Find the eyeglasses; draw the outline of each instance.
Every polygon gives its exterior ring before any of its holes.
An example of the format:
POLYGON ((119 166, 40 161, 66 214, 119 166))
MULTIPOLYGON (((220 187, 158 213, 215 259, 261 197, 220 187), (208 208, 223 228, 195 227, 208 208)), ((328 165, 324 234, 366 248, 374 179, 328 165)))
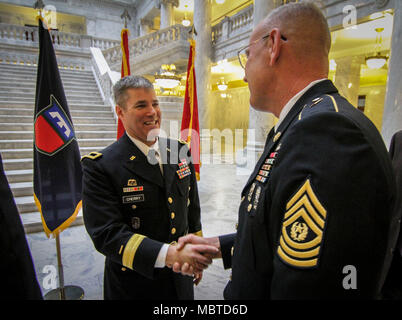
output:
MULTIPOLYGON (((240 49, 237 53, 239 62, 242 68, 245 69, 246 64, 248 59, 248 49, 253 45, 262 40, 264 40, 270 37, 271 33, 271 30, 268 34, 263 37, 252 42, 248 45, 240 49)), ((285 41, 287 41, 287 38, 282 35, 281 34, 281 39, 285 41)))

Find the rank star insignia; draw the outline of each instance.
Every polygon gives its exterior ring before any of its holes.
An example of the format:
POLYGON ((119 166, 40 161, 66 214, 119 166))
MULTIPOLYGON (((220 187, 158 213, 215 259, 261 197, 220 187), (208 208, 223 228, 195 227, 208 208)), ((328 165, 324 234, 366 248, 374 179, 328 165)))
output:
POLYGON ((286 264, 294 267, 303 268, 311 268, 317 266, 319 258, 319 254, 322 246, 323 235, 327 214, 326 210, 318 199, 312 188, 310 180, 308 178, 292 198, 287 203, 281 230, 281 234, 277 251, 279 258, 286 264))
POLYGON ((274 144, 277 140, 278 142, 278 140, 281 136, 281 132, 279 132, 274 136, 273 140, 274 144))

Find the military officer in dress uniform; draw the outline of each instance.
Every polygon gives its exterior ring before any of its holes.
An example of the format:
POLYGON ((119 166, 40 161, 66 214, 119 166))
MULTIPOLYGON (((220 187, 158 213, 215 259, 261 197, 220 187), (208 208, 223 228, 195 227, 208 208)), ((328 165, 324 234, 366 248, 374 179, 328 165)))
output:
POLYGON ((120 80, 114 87, 117 114, 125 127, 126 133, 117 141, 100 152, 95 152, 83 157, 83 213, 85 226, 97 250, 106 256, 104 278, 104 299, 193 299, 193 278, 176 274, 170 268, 174 261, 190 261, 198 256, 206 264, 211 262, 209 258, 205 258, 187 246, 187 253, 176 252, 174 243, 179 237, 191 232, 201 236, 200 208, 195 174, 187 144, 175 140, 158 138, 161 119, 161 111, 152 85, 145 77, 129 76, 120 80))
MULTIPOLYGON (((314 4, 301 2, 284 5, 271 12, 254 30, 246 49, 245 78, 250 90, 250 103, 254 109, 272 113, 280 119, 268 135, 263 153, 242 192, 237 233, 206 239, 189 236, 179 239, 179 245, 186 243, 209 243, 218 246, 225 268, 232 267, 232 276, 224 291, 225 299, 327 299, 380 298, 380 293, 390 261, 397 234, 394 227, 399 221, 394 209, 396 187, 390 159, 379 132, 364 115, 341 96, 328 77, 328 56, 331 40, 326 19, 314 4)), ((173 270, 186 273, 192 266, 176 263, 173 270)))

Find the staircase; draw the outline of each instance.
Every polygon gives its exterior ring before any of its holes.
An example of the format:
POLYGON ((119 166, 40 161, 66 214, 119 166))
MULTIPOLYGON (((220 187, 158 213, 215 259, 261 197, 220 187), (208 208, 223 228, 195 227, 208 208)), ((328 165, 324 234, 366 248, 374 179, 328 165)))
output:
MULTIPOLYGON (((33 125, 37 67, 22 65, 0 64, 0 150, 6 175, 15 199, 26 233, 42 231, 41 217, 34 202, 33 193, 33 125)), ((102 101, 101 96, 94 77, 91 71, 73 70, 60 69, 61 76, 80 149, 81 156, 93 151, 102 149, 116 140, 116 123, 110 106, 105 106, 102 101)), ((82 224, 82 213, 79 214, 74 224, 82 224)))

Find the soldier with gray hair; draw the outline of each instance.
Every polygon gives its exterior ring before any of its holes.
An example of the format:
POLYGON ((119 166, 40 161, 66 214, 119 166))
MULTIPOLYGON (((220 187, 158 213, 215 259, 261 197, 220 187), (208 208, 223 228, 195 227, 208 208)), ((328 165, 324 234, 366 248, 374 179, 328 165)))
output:
MULTIPOLYGON (((241 194, 237 233, 209 238, 201 238, 191 235, 179 239, 179 246, 188 243, 201 243, 215 245, 220 251, 215 257, 222 257, 225 268, 232 268, 232 276, 225 289, 224 297, 230 299, 379 299, 397 236, 396 227, 400 214, 394 211, 396 187, 390 159, 381 136, 373 123, 341 96, 328 77, 329 64, 328 57, 331 41, 328 25, 320 9, 311 3, 301 2, 281 6, 271 12, 252 32, 248 46, 238 53, 240 62, 245 69, 245 79, 250 91, 250 104, 256 110, 273 113, 279 119, 268 135, 264 150, 241 194)), ((174 271, 191 272, 191 265, 176 263, 174 271)))
POLYGON ((190 245, 178 252, 175 244, 179 237, 189 233, 202 234, 198 193, 194 167, 186 144, 172 139, 158 137, 162 116, 158 101, 152 83, 145 78, 137 76, 128 76, 117 82, 114 87, 116 106, 116 113, 123 124, 126 132, 120 139, 100 152, 95 152, 83 157, 83 215, 86 228, 97 250, 105 255, 104 292, 104 299, 194 299, 193 282, 197 283, 201 280, 202 270, 198 270, 195 278, 174 273, 170 268, 176 260, 181 263, 190 262, 197 258, 204 267, 212 262, 210 258, 200 255, 199 250, 216 254, 217 249, 207 245, 190 245), (182 153, 188 156, 181 158, 182 153))

